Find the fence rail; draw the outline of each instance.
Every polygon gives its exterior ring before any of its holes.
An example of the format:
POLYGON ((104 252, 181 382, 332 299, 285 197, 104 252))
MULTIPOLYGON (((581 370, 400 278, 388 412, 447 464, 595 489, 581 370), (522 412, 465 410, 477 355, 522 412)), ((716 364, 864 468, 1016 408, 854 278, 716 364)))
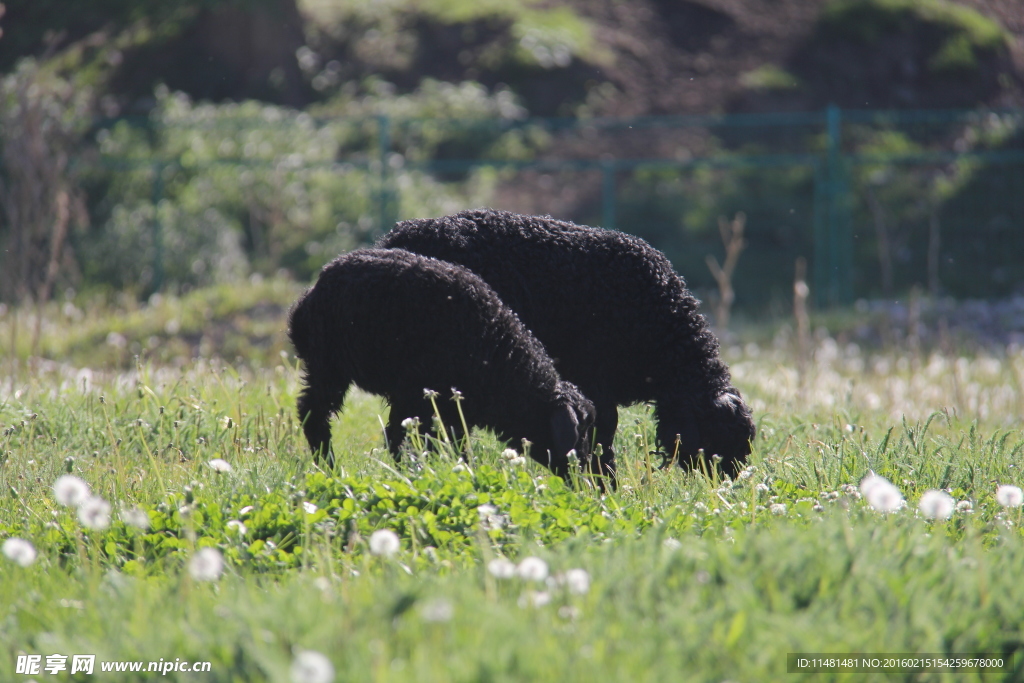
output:
MULTIPOLYGON (((1004 296, 1024 288, 1024 267, 1018 263, 1024 251, 1024 111, 844 111, 831 107, 821 112, 631 118, 486 120, 371 118, 306 120, 302 125, 313 131, 336 127, 338 146, 326 154, 295 157, 286 150, 262 156, 229 151, 192 159, 188 148, 169 157, 104 154, 91 164, 112 174, 149 172, 153 207, 180 194, 181 174, 194 178, 215 169, 290 169, 328 173, 344 180, 337 190, 362 198, 347 223, 373 226, 357 239, 367 240, 399 219, 459 206, 456 200, 423 209, 433 197, 416 184, 424 178, 466 200, 473 176, 485 171, 496 177, 483 201, 501 208, 551 215, 639 234, 666 252, 693 287, 711 289, 714 283, 704 263, 706 255, 723 251, 715 225, 718 216, 746 212, 749 247, 741 258, 736 284, 738 306, 789 298, 794 260, 801 255, 810 259, 813 295, 820 304, 843 303, 858 297, 893 295, 915 285, 955 296, 1004 296), (500 146, 511 135, 525 148, 511 153, 500 146)), ((157 137, 175 128, 201 136, 287 130, 290 124, 236 119, 230 122, 102 122, 97 129, 113 130, 119 125, 142 127, 157 137)), ((163 284, 166 258, 159 211, 152 217, 153 288, 163 284)))

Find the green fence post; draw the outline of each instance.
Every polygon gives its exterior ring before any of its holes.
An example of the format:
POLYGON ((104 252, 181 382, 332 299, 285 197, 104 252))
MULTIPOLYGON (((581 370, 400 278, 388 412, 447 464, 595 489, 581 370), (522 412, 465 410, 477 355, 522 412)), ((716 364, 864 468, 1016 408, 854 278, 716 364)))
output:
MULTIPOLYGON (((848 212, 849 192, 845 176, 845 164, 842 154, 842 122, 841 111, 838 106, 831 104, 826 108, 826 135, 827 139, 824 195, 825 203, 825 219, 827 230, 827 246, 815 247, 816 258, 827 253, 827 283, 825 298, 830 304, 847 303, 852 299, 852 251, 853 247, 848 212)), ((816 278, 822 274, 821 265, 816 263, 815 268, 816 278)), ((821 287, 824 283, 819 281, 816 286, 821 287)), ((825 236, 819 233, 819 238, 825 236)))
POLYGON ((602 163, 602 227, 606 229, 612 230, 616 229, 617 200, 616 191, 616 164, 614 160, 607 160, 602 163))
POLYGON ((152 166, 153 175, 151 193, 151 199, 154 211, 152 230, 153 244, 154 249, 152 290, 151 294, 159 292, 162 288, 164 277, 164 249, 162 225, 159 213, 159 206, 163 196, 163 173, 166 166, 163 162, 155 162, 152 166))

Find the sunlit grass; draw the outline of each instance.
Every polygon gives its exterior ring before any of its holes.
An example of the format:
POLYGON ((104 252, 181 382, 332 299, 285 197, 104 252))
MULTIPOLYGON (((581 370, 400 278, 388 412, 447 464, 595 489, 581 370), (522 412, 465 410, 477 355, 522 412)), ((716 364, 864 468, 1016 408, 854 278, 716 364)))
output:
MULTIPOLYGON (((998 487, 1024 484, 1020 351, 964 356, 903 349, 861 350, 821 335, 800 373, 791 347, 740 343, 726 350, 736 383, 754 408, 760 427, 750 467, 733 482, 717 475, 660 468, 649 406, 623 409, 616 445, 620 460, 620 489, 608 495, 580 480, 569 488, 534 463, 510 460, 492 434, 475 432, 469 462, 436 452, 395 463, 385 449, 381 425, 388 413, 381 400, 353 390, 333 428, 338 465, 326 473, 314 466, 293 411, 300 373, 293 357, 277 353, 258 363, 188 360, 169 365, 144 358, 125 367, 18 361, 0 384, 0 539, 21 538, 36 552, 30 561, 18 543, 0 558, 0 645, 9 654, 0 679, 12 677, 17 654, 94 653, 101 660, 211 661, 210 681, 288 681, 303 651, 326 654, 338 680, 451 681, 787 680, 786 655, 791 652, 1017 653, 1024 649, 1024 594, 1016 577, 1024 557, 1017 492, 998 487), (108 526, 82 515, 53 489, 59 477, 71 474, 110 505, 108 526), (859 486, 870 471, 892 483, 905 504, 888 513, 859 486), (532 580, 536 568, 506 578, 499 568, 542 559, 551 580, 532 580), (204 547, 224 561, 195 566, 204 547)), ((968 674, 929 674, 921 680, 982 680, 968 674)), ((107 674, 111 680, 152 680, 154 674, 107 674)), ((196 680, 187 674, 170 672, 168 680, 196 680)))

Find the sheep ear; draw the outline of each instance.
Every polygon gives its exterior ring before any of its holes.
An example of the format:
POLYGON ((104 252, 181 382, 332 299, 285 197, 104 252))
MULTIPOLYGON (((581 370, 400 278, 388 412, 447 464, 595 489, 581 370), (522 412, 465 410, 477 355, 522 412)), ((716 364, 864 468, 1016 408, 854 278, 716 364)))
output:
POLYGON ((557 452, 556 456, 563 456, 575 447, 580 437, 579 422, 571 406, 565 404, 557 407, 551 417, 551 425, 554 438, 554 446, 557 452))

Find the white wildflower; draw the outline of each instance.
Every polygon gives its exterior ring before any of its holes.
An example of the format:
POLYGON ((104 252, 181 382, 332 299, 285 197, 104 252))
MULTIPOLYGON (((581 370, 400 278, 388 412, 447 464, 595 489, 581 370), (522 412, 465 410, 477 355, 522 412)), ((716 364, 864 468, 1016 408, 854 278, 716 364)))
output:
POLYGON ((1019 487, 1012 485, 999 485, 996 491, 996 499, 1001 506, 1006 507, 1021 507, 1024 502, 1024 491, 1019 487))
POLYGON ((64 506, 77 508, 90 497, 90 489, 87 483, 78 477, 73 475, 63 475, 57 479, 53 486, 54 492, 57 502, 64 506))
POLYGON ((385 557, 390 557, 399 551, 400 547, 400 539, 396 533, 387 529, 381 529, 372 533, 369 539, 369 546, 370 552, 374 555, 385 557))
POLYGON ((111 519, 111 506, 107 501, 97 496, 91 496, 78 506, 78 518, 81 524, 86 527, 93 530, 101 531, 109 527, 111 519))
POLYGON ((501 457, 506 460, 512 460, 520 456, 519 455, 518 452, 511 448, 507 448, 502 451, 501 457))
POLYGON ((772 514, 778 516, 785 516, 787 511, 786 505, 782 503, 775 503, 770 505, 769 509, 772 514))
POLYGON ((969 500, 962 500, 957 502, 956 507, 956 511, 963 513, 969 513, 973 512, 973 503, 969 500))
POLYGON ((188 569, 192 578, 198 581, 216 581, 222 574, 224 567, 224 563, 223 556, 218 549, 210 547, 204 547, 197 551, 190 560, 188 569))
POLYGON ((863 479, 860 485, 860 492, 872 508, 880 512, 893 512, 901 508, 904 502, 903 497, 898 488, 886 479, 872 472, 863 479))
POLYGON ((923 494, 919 503, 919 509, 926 518, 931 519, 946 520, 951 516, 955 508, 955 501, 950 495, 943 491, 939 490, 929 490, 923 494))
POLYGON ((326 656, 318 652, 309 650, 301 650, 296 652, 290 671, 292 683, 332 683, 335 677, 334 666, 326 656))
POLYGON ((254 507, 254 506, 249 505, 244 507, 239 510, 239 516, 243 516, 253 511, 254 507))
POLYGON ((521 578, 528 581, 544 581, 548 575, 548 565, 543 559, 532 556, 523 559, 518 565, 516 569, 517 575, 521 578))
POLYGON ((669 538, 665 538, 662 544, 664 548, 668 550, 673 551, 677 550, 682 547, 681 541, 672 537, 667 537, 669 538))
POLYGON ((147 512, 139 507, 130 507, 132 508, 123 507, 120 513, 120 517, 123 522, 128 525, 143 530, 147 530, 151 524, 147 512))
POLYGON ((317 505, 313 504, 314 503, 305 500, 302 504, 304 511, 308 514, 314 514, 318 509, 317 505))
POLYGON ((581 595, 587 593, 590 587, 590 577, 588 572, 583 569, 578 568, 566 570, 564 578, 564 582, 570 593, 581 595))
POLYGON ((488 562, 487 568, 491 575, 499 579, 508 579, 513 577, 516 572, 516 565, 505 558, 495 558, 488 562))
POLYGON ((207 463, 216 473, 229 473, 232 469, 231 465, 225 460, 221 458, 214 458, 207 463))
POLYGON ((20 538, 13 537, 5 540, 2 546, 2 552, 8 559, 23 567, 27 567, 33 563, 37 557, 37 553, 31 542, 20 538))

